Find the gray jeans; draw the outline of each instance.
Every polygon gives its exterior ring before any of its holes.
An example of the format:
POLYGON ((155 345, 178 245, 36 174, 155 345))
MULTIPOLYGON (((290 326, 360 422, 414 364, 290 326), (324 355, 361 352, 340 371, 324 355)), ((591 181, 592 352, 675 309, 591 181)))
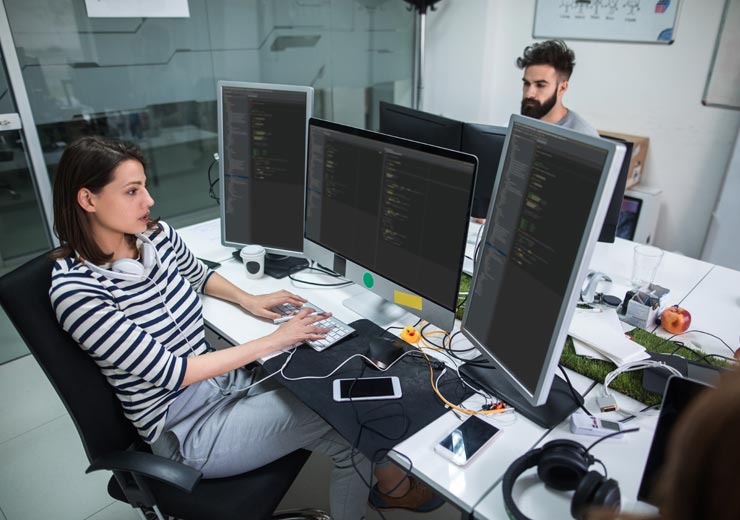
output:
MULTIPOLYGON (((247 390, 237 390, 264 376, 260 368, 254 374, 242 369, 214 379, 220 388, 206 380, 189 386, 169 408, 164 432, 151 446, 153 452, 201 470, 206 478, 217 478, 243 473, 265 465, 300 448, 317 451, 331 457, 334 464, 331 476, 330 492, 331 514, 334 519, 358 520, 364 517, 369 491, 353 467, 350 445, 320 417, 284 388, 269 380, 247 390)), ((369 478, 370 465, 365 457, 356 452, 353 463, 365 478, 369 478)))

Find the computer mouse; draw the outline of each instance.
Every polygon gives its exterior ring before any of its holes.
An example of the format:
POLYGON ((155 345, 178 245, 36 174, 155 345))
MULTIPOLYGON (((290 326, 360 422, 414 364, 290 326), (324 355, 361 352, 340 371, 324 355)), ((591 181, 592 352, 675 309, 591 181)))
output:
POLYGON ((388 367, 404 353, 404 342, 397 339, 387 339, 379 337, 369 338, 366 356, 371 361, 367 363, 376 369, 384 369, 388 367))

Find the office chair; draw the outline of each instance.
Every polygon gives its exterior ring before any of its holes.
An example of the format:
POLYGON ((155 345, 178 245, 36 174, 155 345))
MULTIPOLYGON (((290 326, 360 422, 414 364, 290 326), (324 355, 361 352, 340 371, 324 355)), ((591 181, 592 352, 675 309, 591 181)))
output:
POLYGON ((57 392, 74 422, 90 463, 86 472, 108 470, 114 472, 107 489, 112 498, 126 502, 142 511, 154 512, 160 520, 165 515, 183 519, 235 519, 300 518, 329 519, 326 514, 315 509, 272 514, 309 456, 309 451, 298 450, 262 468, 229 478, 201 479, 202 473, 190 467, 151 453, 132 425, 125 417, 115 394, 94 362, 58 324, 48 296, 53 261, 46 253, 0 278, 0 303, 57 392))

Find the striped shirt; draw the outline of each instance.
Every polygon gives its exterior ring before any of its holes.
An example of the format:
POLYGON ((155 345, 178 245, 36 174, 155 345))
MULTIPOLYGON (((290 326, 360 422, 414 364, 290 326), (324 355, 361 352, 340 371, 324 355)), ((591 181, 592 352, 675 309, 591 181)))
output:
POLYGON ((202 292, 211 273, 189 250, 174 230, 161 221, 158 227, 145 233, 156 249, 161 265, 155 264, 141 281, 128 281, 96 272, 75 258, 60 259, 54 264, 50 293, 51 304, 61 325, 95 361, 120 400, 125 414, 146 442, 153 443, 162 432, 168 408, 182 390, 181 386, 186 370, 188 357, 212 350, 205 340, 201 301, 196 292, 202 292))

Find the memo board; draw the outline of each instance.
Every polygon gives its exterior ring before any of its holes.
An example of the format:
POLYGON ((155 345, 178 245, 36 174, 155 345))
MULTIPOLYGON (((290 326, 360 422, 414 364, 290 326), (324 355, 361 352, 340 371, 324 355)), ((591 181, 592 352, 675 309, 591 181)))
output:
POLYGON ((533 34, 534 38, 552 38, 653 43, 669 44, 673 42, 679 4, 679 0, 537 0, 536 4, 533 34))

